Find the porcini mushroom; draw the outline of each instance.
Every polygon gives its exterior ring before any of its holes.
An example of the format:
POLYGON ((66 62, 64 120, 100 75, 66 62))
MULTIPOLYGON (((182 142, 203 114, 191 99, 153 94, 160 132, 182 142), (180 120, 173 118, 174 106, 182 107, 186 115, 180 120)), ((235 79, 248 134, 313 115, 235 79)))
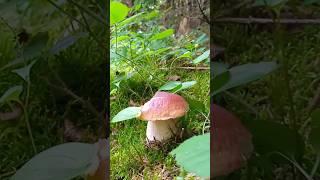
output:
POLYGON ((242 125, 240 120, 235 116, 231 113, 225 109, 219 106, 214 104, 211 108, 212 115, 213 121, 213 132, 212 143, 211 152, 212 164, 211 177, 214 177, 226 175, 240 168, 245 164, 246 160, 250 155, 252 153, 253 147, 251 139, 251 135, 246 128, 242 125))
POLYGON ((109 178, 109 162, 110 158, 109 156, 110 152, 109 139, 98 139, 100 140, 96 143, 95 144, 98 148, 98 166, 95 165, 93 169, 90 169, 87 176, 87 180, 108 180, 109 178))
POLYGON ((169 139, 178 132, 177 121, 178 119, 186 114, 189 108, 188 104, 183 97, 173 93, 163 92, 159 91, 147 102, 141 107, 141 111, 139 119, 148 121, 146 134, 148 143, 149 142, 157 141, 162 142, 169 139))

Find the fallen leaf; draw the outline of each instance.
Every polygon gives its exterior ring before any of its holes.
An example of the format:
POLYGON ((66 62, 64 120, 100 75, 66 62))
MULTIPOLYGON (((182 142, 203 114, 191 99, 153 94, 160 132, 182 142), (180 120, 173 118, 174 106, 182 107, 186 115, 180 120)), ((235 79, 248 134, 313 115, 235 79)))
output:
POLYGON ((169 76, 168 79, 170 81, 180 81, 180 76, 174 75, 173 76, 169 76))

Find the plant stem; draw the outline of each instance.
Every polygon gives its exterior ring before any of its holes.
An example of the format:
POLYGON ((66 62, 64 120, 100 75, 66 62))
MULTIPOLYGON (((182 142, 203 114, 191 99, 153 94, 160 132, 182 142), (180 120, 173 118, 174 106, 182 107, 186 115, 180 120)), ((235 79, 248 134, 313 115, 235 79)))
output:
MULTIPOLYGON (((246 18, 241 18, 227 17, 225 18, 221 18, 213 20, 214 23, 230 23, 249 24, 273 24, 274 22, 274 20, 273 19, 265 18, 256 18, 252 17, 246 18)), ((320 24, 320 19, 278 19, 278 23, 283 24, 320 24)))
POLYGON ((108 26, 107 22, 105 22, 102 18, 95 14, 91 11, 88 9, 84 7, 72 0, 69 0, 67 1, 76 6, 81 10, 79 11, 83 11, 85 12, 97 21, 106 26, 108 26))
POLYGON ((289 161, 303 174, 307 180, 313 180, 313 177, 308 175, 308 174, 295 160, 291 160, 290 158, 283 154, 279 152, 276 152, 276 154, 278 154, 284 158, 289 161))
POLYGON ((26 108, 21 101, 18 101, 18 102, 21 106, 23 110, 24 114, 24 118, 26 123, 28 132, 32 145, 33 149, 35 154, 37 154, 37 150, 35 144, 35 143, 32 132, 31 125, 30 125, 28 113, 26 108))
POLYGON ((316 174, 318 167, 319 169, 320 159, 320 152, 318 152, 315 164, 314 165, 310 175, 312 179, 312 177, 316 174))

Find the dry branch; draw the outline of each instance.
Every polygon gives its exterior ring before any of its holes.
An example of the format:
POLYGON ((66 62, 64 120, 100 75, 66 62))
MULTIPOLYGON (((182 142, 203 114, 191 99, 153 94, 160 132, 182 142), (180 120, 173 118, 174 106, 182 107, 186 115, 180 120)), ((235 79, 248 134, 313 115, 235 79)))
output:
MULTIPOLYGON (((272 19, 266 18, 255 18, 251 17, 247 18, 239 18, 227 17, 225 18, 221 18, 213 20, 214 23, 231 23, 250 24, 269 24, 276 23, 276 21, 272 19)), ((280 19, 277 21, 281 24, 320 24, 320 19, 280 19)))

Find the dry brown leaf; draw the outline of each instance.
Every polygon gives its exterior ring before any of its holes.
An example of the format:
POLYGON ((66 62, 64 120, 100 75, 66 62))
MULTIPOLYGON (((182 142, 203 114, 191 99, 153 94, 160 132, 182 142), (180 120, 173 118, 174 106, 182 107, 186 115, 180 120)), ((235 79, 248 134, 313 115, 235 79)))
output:
POLYGON ((177 75, 172 75, 174 76, 169 76, 168 79, 170 81, 179 81, 181 77, 177 75))
POLYGON ((64 124, 64 140, 67 142, 77 142, 81 140, 82 138, 82 131, 77 128, 74 124, 74 123, 69 120, 70 119, 65 119, 64 124))
POLYGON ((6 121, 9 120, 13 120, 19 118, 22 114, 22 109, 20 107, 16 106, 11 110, 13 111, 7 112, 0 112, 0 120, 6 121))
POLYGON ((129 106, 133 106, 137 107, 141 106, 139 104, 130 99, 129 104, 129 106))

